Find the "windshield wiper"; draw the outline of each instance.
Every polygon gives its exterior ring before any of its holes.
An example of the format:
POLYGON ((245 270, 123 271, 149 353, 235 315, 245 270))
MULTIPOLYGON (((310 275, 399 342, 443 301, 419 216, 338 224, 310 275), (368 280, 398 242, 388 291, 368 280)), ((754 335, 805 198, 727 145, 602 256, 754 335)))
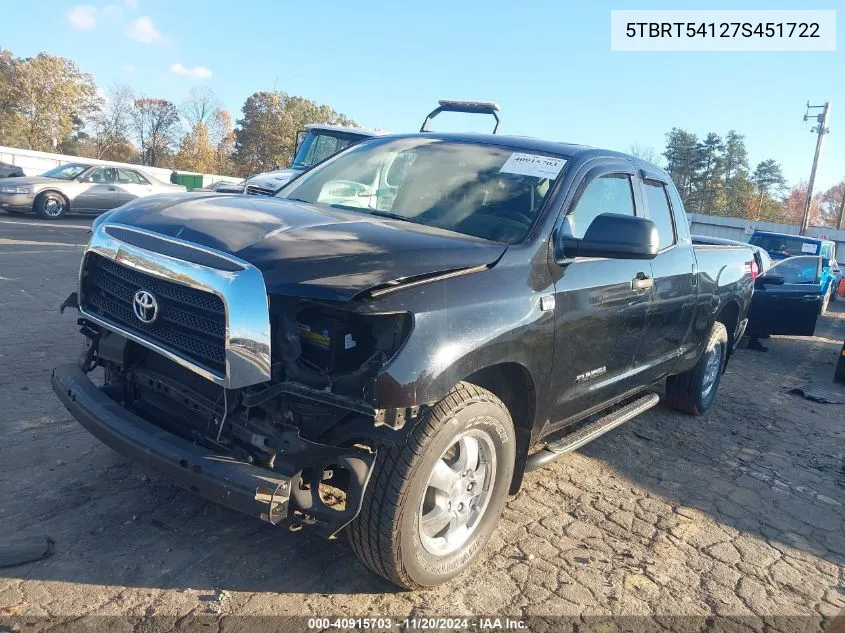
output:
POLYGON ((389 212, 376 209, 372 209, 364 208, 363 211, 375 216, 398 220, 429 226, 429 224, 420 220, 399 214, 389 212))

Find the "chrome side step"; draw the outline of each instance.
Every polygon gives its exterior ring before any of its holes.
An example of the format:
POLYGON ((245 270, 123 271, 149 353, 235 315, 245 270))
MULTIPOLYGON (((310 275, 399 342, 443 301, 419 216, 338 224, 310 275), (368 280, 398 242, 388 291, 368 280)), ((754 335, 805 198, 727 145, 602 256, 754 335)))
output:
POLYGON ((527 459, 525 470, 530 471, 543 467, 562 456, 579 448, 591 441, 653 407, 660 401, 657 393, 648 393, 620 408, 615 410, 556 441, 548 443, 543 449, 531 455, 527 459))

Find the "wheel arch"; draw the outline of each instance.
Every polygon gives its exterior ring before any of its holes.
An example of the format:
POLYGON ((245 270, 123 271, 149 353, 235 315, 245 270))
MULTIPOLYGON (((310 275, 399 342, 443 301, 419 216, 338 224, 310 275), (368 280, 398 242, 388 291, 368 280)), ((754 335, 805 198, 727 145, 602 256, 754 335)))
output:
POLYGON ((66 205, 66 209, 65 213, 69 212, 71 208, 71 202, 69 197, 65 193, 58 189, 52 188, 47 188, 38 192, 35 196, 33 202, 33 212, 36 212, 36 207, 40 198, 49 193, 53 193, 61 196, 64 200, 66 205))
POLYGON ((739 323, 740 307, 737 301, 730 299, 722 306, 716 316, 715 321, 723 324, 727 330, 728 338, 727 354, 725 361, 725 368, 737 341, 734 340, 739 327, 739 323))
POLYGON ((536 423, 537 397, 535 382, 529 370, 522 364, 510 361, 493 364, 477 370, 466 376, 463 380, 488 390, 502 400, 511 415, 517 443, 513 478, 511 484, 510 494, 514 494, 519 490, 524 472, 526 460, 531 444, 532 433, 536 423))

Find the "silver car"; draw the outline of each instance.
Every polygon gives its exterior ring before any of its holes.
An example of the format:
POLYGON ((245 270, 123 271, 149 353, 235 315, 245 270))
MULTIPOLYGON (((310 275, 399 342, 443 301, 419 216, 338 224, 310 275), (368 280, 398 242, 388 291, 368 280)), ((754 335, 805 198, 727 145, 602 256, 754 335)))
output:
POLYGON ((35 213, 38 217, 51 220, 60 218, 69 213, 100 214, 139 197, 160 193, 186 192, 185 186, 162 182, 137 169, 126 167, 77 163, 69 163, 61 165, 38 176, 6 178, 0 182, 0 209, 14 214, 35 213))

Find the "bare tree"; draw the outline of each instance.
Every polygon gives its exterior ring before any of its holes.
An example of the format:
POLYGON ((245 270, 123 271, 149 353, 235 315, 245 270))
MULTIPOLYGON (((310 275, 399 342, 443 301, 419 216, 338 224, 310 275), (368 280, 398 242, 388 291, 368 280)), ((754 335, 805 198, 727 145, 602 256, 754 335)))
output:
POLYGON ((193 87, 189 92, 188 95, 181 105, 180 112, 186 123, 189 130, 193 130, 197 125, 202 124, 210 128, 216 115, 221 109, 221 102, 215 93, 209 88, 205 86, 193 87))
POLYGON ((654 148, 640 145, 639 143, 634 143, 628 148, 628 153, 647 162, 654 164, 658 164, 660 156, 654 148))
POLYGON ((135 99, 132 115, 133 126, 141 151, 142 164, 158 167, 164 157, 172 153, 177 127, 179 123, 179 114, 175 105, 169 101, 164 99, 146 98, 135 99))
POLYGON ((91 138, 93 143, 94 157, 100 159, 104 158, 117 160, 125 155, 129 140, 131 117, 134 104, 134 96, 130 87, 124 84, 115 84, 110 89, 106 99, 104 108, 93 115, 90 122, 91 138))

